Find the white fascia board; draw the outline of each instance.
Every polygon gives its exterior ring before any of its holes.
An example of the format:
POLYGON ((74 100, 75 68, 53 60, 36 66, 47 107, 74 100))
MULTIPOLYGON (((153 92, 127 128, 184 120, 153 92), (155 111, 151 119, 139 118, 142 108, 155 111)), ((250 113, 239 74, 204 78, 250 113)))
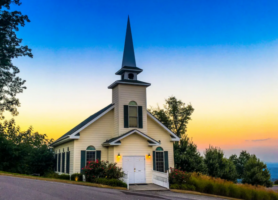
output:
POLYGON ((121 143, 117 143, 113 142, 108 144, 110 145, 108 146, 117 146, 121 145, 121 143))
POLYGON ((149 112, 148 110, 147 112, 148 116, 149 116, 160 125, 169 133, 173 136, 175 137, 170 139, 172 140, 170 141, 180 141, 180 138, 177 136, 171 131, 163 124, 156 118, 150 113, 149 112))
POLYGON ((79 139, 80 137, 81 136, 76 136, 70 135, 70 137, 68 138, 75 139, 79 139))
POLYGON ((54 145, 53 142, 50 146, 54 147, 59 145, 60 144, 67 142, 71 140, 69 137, 65 137, 65 138, 57 142, 54 142, 54 145))
POLYGON ((70 135, 70 138, 74 137, 78 137, 78 138, 73 138, 75 139, 79 139, 79 138, 79 136, 75 136, 75 134, 76 134, 83 130, 94 122, 96 121, 107 113, 113 109, 114 109, 115 106, 114 105, 107 110, 101 114, 97 117, 92 120, 82 127, 70 135))
POLYGON ((116 145, 120 145, 120 143, 115 143, 126 137, 136 132, 136 133, 140 135, 146 139, 151 141, 155 143, 153 144, 148 144, 151 146, 159 145, 161 144, 157 142, 151 138, 143 134, 139 131, 138 130, 134 130, 132 131, 128 134, 121 137, 114 141, 108 144, 110 145, 114 145, 112 146, 116 145))
POLYGON ((161 144, 160 143, 152 144, 149 143, 149 146, 160 146, 161 144))

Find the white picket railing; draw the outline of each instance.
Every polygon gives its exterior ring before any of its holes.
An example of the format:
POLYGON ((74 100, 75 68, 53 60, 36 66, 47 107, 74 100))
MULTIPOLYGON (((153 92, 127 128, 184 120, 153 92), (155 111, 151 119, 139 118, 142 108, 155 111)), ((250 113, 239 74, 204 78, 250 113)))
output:
POLYGON ((128 174, 123 173, 125 174, 124 175, 122 178, 119 179, 127 184, 127 190, 129 190, 129 178, 128 174))
POLYGON ((169 189, 169 175, 167 170, 167 173, 155 171, 153 169, 153 183, 166 188, 169 189))

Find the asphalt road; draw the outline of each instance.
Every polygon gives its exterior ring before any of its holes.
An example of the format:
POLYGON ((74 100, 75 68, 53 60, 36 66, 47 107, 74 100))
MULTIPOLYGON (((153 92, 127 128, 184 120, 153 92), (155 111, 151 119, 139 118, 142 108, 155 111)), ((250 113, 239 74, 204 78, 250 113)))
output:
POLYGON ((0 200, 64 200, 107 200, 156 200, 154 199, 177 200, 219 200, 221 199, 210 197, 206 197, 194 195, 176 193, 168 191, 160 191, 147 192, 145 191, 137 192, 116 190, 112 189, 100 188, 85 186, 55 182, 22 178, 15 177, 5 176, 0 175, 0 200))

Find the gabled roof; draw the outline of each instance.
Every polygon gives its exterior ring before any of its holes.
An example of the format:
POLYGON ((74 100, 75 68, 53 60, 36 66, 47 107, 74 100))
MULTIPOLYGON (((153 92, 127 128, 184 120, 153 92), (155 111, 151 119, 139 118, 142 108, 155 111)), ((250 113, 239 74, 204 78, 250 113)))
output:
MULTIPOLYGON (((79 135, 79 131, 83 130, 86 127, 95 121, 104 114, 109 111, 114 107, 114 104, 111 104, 100 110, 86 119, 69 131, 62 136, 54 142, 51 145, 55 144, 61 141, 70 137, 71 136, 78 137, 79 135)), ((79 139, 77 138, 71 138, 74 139, 79 139)))
POLYGON ((109 86, 108 87, 109 89, 113 89, 115 87, 119 84, 132 85, 145 86, 147 87, 151 85, 150 83, 140 81, 136 80, 119 80, 117 81, 116 81, 109 86))
POLYGON ((120 139, 121 140, 132 134, 136 133, 148 140, 149 146, 153 146, 160 145, 160 142, 159 142, 147 135, 136 129, 132 129, 134 130, 128 131, 128 132, 121 135, 117 137, 112 138, 106 141, 101 145, 106 146, 113 146, 120 145, 121 143, 120 139))
POLYGON ((174 133, 170 130, 163 124, 154 116, 148 111, 147 112, 148 116, 149 116, 155 121, 163 128, 169 133, 171 137, 171 141, 180 141, 180 138, 174 133))

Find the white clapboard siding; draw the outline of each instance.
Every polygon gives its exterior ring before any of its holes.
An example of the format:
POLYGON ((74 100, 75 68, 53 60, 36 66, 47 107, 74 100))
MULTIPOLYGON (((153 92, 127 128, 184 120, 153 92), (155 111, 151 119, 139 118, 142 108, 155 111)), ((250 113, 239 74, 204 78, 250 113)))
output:
POLYGON ((147 117, 146 96, 146 87, 142 86, 126 85, 119 85, 113 89, 113 99, 112 101, 115 105, 115 136, 117 136, 125 133, 135 128, 124 128, 124 105, 128 105, 130 101, 134 101, 136 102, 138 106, 142 106, 143 112, 143 128, 137 129, 146 134, 147 134, 147 117))
MULTIPOLYGON (((169 167, 174 167, 174 163, 173 146, 173 142, 169 141, 171 140, 170 134, 164 129, 155 121, 150 117, 148 115, 148 135, 154 139, 158 141, 160 140, 161 142, 161 147, 165 150, 163 151, 168 151, 169 167)), ((154 145, 153 150, 153 151, 158 147, 154 145)))
POLYGON ((75 158, 74 167, 74 171, 79 173, 80 172, 80 168, 81 150, 86 150, 88 146, 94 146, 97 150, 101 150, 101 160, 108 160, 107 154, 108 156, 107 148, 102 146, 102 142, 103 143, 107 140, 112 138, 113 137, 114 129, 114 110, 111 110, 103 116, 93 123, 80 132, 80 137, 79 139, 74 141, 74 146, 75 152, 74 156, 75 158))

